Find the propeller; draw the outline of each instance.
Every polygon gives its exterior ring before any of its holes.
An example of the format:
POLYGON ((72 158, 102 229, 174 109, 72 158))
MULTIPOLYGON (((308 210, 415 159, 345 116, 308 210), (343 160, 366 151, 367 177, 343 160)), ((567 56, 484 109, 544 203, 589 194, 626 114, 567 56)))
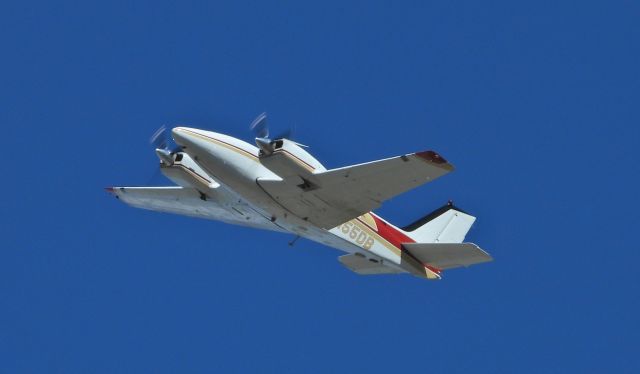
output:
POLYGON ((154 146, 157 155, 165 164, 170 165, 174 164, 174 159, 173 155, 177 152, 181 151, 182 149, 180 146, 174 143, 166 126, 163 125, 154 133, 150 139, 150 144, 154 146))
POLYGON ((267 116, 266 112, 263 112, 254 119, 250 125, 250 130, 255 134, 255 141, 259 148, 267 154, 271 154, 273 151, 273 145, 276 140, 286 139, 302 147, 306 147, 308 146, 290 140, 293 132, 291 128, 288 129, 270 138, 270 133, 267 121, 267 116))
POLYGON ((266 112, 263 112, 254 119, 250 125, 250 130, 255 134, 256 138, 260 138, 267 139, 269 136, 269 131, 267 123, 267 116, 266 112))
POLYGON ((169 139, 168 132, 166 126, 163 125, 157 129, 151 137, 149 141, 156 149, 164 149, 168 147, 169 139))

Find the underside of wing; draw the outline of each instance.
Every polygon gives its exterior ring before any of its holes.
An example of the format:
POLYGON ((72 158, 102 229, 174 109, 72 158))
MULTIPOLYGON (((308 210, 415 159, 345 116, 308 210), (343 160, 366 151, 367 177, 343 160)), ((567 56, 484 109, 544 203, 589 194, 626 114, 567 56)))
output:
POLYGON ((340 256, 338 259, 345 267, 358 274, 363 275, 394 274, 403 273, 399 270, 385 265, 379 260, 374 260, 365 258, 364 255, 359 254, 352 254, 340 256))
POLYGON ((259 180, 260 186, 287 210, 321 227, 329 229, 377 208, 386 200, 437 178, 453 170, 453 166, 434 151, 425 151, 321 172, 293 179, 275 180, 259 180))
POLYGON ((233 224, 253 227, 278 231, 283 231, 268 219, 259 214, 248 206, 244 205, 232 204, 225 199, 221 192, 213 190, 206 195, 193 188, 173 186, 171 187, 113 187, 106 189, 117 198, 129 205, 138 208, 162 212, 171 213, 220 221, 233 224))

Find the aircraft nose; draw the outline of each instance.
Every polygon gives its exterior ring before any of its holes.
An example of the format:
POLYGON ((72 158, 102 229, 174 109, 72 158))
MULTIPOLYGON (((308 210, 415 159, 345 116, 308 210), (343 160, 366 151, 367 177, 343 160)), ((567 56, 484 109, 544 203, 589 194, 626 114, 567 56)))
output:
POLYGON ((193 156, 198 150, 207 149, 207 143, 205 139, 208 137, 205 131, 193 128, 183 127, 176 127, 172 129, 172 136, 176 144, 182 147, 184 151, 193 156))
POLYGON ((172 136, 175 142, 179 145, 183 147, 185 147, 189 146, 192 141, 190 140, 191 136, 189 133, 190 129, 183 127, 176 127, 172 129, 172 136))
POLYGON ((212 143, 219 139, 222 135, 214 132, 202 130, 194 128, 182 127, 176 127, 172 129, 172 136, 175 142, 184 149, 187 153, 205 149, 211 151, 212 143))

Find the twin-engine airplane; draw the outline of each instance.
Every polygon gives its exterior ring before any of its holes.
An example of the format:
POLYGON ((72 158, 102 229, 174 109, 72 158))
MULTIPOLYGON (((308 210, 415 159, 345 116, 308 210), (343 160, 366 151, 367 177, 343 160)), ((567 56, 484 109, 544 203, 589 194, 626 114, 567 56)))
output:
POLYGON ((455 168, 436 152, 424 151, 371 162, 328 170, 299 144, 284 137, 269 138, 266 115, 262 114, 252 123, 257 147, 238 139, 214 132, 184 127, 173 128, 171 132, 177 147, 170 149, 168 136, 159 132, 153 139, 163 174, 179 185, 167 187, 111 187, 106 190, 133 207, 222 221, 228 223, 294 234, 346 252, 337 259, 350 270, 362 275, 377 274, 406 273, 429 279, 440 279, 443 270, 490 261, 491 257, 476 245, 463 240, 476 218, 459 209, 450 202, 401 230, 372 212, 386 200, 451 172, 455 168))

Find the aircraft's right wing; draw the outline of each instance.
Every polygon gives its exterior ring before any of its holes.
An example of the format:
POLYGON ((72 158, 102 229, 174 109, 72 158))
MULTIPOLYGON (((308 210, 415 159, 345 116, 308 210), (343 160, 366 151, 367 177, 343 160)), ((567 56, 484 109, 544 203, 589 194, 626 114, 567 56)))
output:
POLYGON ((432 151, 424 151, 366 163, 344 167, 283 180, 257 180, 260 186, 286 209, 300 217, 326 229, 332 228, 381 206, 382 202, 404 192, 431 181, 452 171, 454 167, 438 154, 432 151))

